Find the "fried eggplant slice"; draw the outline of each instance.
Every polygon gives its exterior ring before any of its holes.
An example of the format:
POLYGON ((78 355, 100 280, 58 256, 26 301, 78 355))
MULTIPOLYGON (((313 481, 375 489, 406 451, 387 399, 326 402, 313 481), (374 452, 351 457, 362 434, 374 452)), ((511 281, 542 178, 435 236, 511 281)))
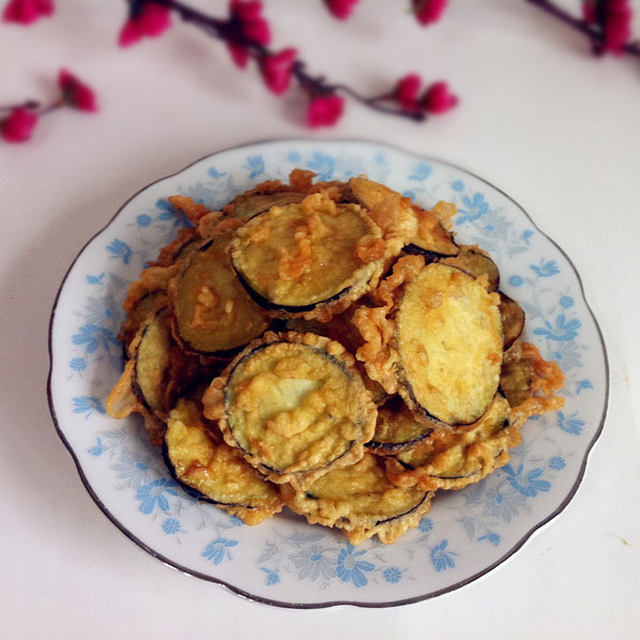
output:
POLYGON ((147 319, 167 304, 167 292, 169 283, 181 269, 179 263, 167 266, 150 266, 142 271, 138 280, 132 282, 128 289, 126 298, 123 304, 123 308, 127 315, 121 326, 119 337, 126 349, 147 319))
POLYGON ((448 424, 469 424, 481 417, 488 408, 498 387, 502 357, 502 327, 495 294, 490 294, 478 281, 454 267, 433 263, 423 268, 417 278, 406 287, 396 314, 398 356, 403 382, 398 391, 410 407, 423 409, 429 415, 448 424))
POLYGON ((225 444, 219 434, 203 421, 197 404, 193 401, 181 398, 174 409, 169 413, 163 448, 165 460, 173 476, 191 495, 210 502, 241 519, 245 524, 256 525, 283 509, 283 501, 276 487, 263 478, 261 474, 241 457, 236 450, 225 444))
POLYGON ((132 383, 134 392, 151 413, 157 416, 166 415, 169 402, 166 396, 170 358, 171 335, 166 319, 166 310, 157 314, 143 327, 141 338, 132 356, 135 362, 134 376, 132 383))
POLYGON ((535 345, 525 342, 517 341, 505 352, 500 381, 500 387, 512 408, 511 417, 511 423, 521 426, 529 417, 560 409, 564 403, 564 398, 555 394, 564 385, 564 375, 558 364, 553 361, 544 361, 535 345))
POLYGON ((510 409, 509 404, 503 396, 496 394, 494 401, 488 411, 476 423, 453 429, 435 429, 429 437, 410 450, 398 454, 393 458, 385 458, 387 475, 394 484, 403 487, 417 487, 423 490, 450 489, 461 489, 469 484, 477 482, 496 469, 506 464, 509 458, 508 450, 521 442, 519 429, 509 423, 510 409))
POLYGON ((274 206, 282 206, 295 203, 300 203, 305 198, 307 194, 303 192, 282 191, 265 194, 257 193, 247 195, 243 194, 239 196, 229 203, 228 207, 233 207, 232 211, 234 216, 240 218, 249 219, 258 214, 268 210, 274 206))
POLYGON ((489 291, 493 292, 498 290, 500 279, 499 269, 493 260, 484 252, 477 247, 462 245, 458 254, 455 257, 445 258, 441 262, 458 268, 472 276, 478 278, 483 275, 487 275, 487 287, 489 291))
POLYGON ((499 308, 502 322, 504 339, 503 348, 506 351, 523 333, 525 321, 525 312, 518 303, 502 292, 498 292, 500 296, 500 301, 499 308))
POLYGON ((173 264, 180 259, 184 259, 191 251, 195 249, 200 239, 196 227, 187 227, 179 230, 175 239, 168 245, 161 249, 155 262, 150 263, 151 266, 167 267, 173 264))
POLYGON ((309 170, 293 169, 289 175, 289 184, 283 183, 279 180, 267 180, 238 195, 223 207, 223 212, 228 216, 247 219, 260 212, 267 210, 272 206, 300 202, 307 194, 312 187, 312 183, 315 173, 309 170))
POLYGON ((253 299, 275 316, 285 318, 303 314, 307 320, 327 313, 327 320, 334 314, 342 311, 377 284, 384 268, 384 246, 380 229, 357 204, 337 204, 323 192, 308 195, 301 203, 272 208, 254 217, 237 231, 231 250, 233 266, 240 280, 253 299))
POLYGON ((404 198, 397 192, 384 185, 368 179, 364 176, 359 176, 350 179, 347 184, 347 198, 361 205, 382 231, 385 243, 385 257, 388 261, 396 257, 405 246, 417 236, 418 228, 418 221, 414 211, 414 207, 409 198, 404 198))
POLYGON ((309 523, 340 528, 344 531, 350 543, 355 545, 375 535, 385 544, 393 543, 410 528, 416 527, 430 508, 432 493, 415 488, 403 489, 394 485, 387 479, 380 460, 377 456, 367 453, 359 462, 348 467, 331 471, 314 482, 306 491, 297 491, 289 485, 283 485, 281 490, 287 506, 295 512, 306 517, 309 523))
POLYGON ((325 337, 291 332, 280 334, 268 332, 263 338, 248 345, 211 384, 203 395, 204 414, 208 419, 217 420, 226 442, 242 452, 245 459, 276 483, 290 482, 302 490, 330 469, 354 464, 364 453, 364 443, 371 439, 375 426, 376 410, 355 367, 353 358, 340 344, 325 337))
POLYGON ((442 423, 435 421, 418 421, 412 411, 409 410, 399 396, 392 396, 383 406, 379 407, 374 438, 365 445, 371 451, 379 455, 391 455, 414 448, 418 443, 430 436, 434 429, 441 428, 442 423))
MULTIPOLYGON (((430 258, 438 258, 444 256, 456 256, 459 252, 459 247, 455 242, 452 233, 446 229, 437 216, 433 211, 423 209, 414 204, 413 208, 417 223, 417 232, 412 238, 406 250, 411 253, 420 253, 430 258)), ((439 203, 435 206, 442 208, 443 204, 449 203, 439 203)), ((451 214, 452 216, 455 212, 455 208, 451 214)))
POLYGON ((352 316, 365 342, 356 355, 364 363, 369 376, 380 383, 389 394, 399 393, 417 416, 432 418, 451 425, 473 423, 487 410, 497 390, 502 359, 502 328, 498 308, 499 296, 487 291, 483 284, 457 268, 437 263, 425 264, 422 256, 405 256, 397 261, 391 274, 378 288, 374 301, 382 302, 379 307, 360 307, 352 316))
POLYGON ((107 403, 107 408, 109 415, 120 418, 135 413, 141 414, 145 421, 145 426, 155 444, 159 444, 164 431, 166 418, 178 395, 200 377, 213 374, 211 368, 202 366, 199 360, 180 350, 173 339, 169 326, 170 321, 168 309, 166 306, 147 318, 128 347, 128 360, 123 374, 109 396, 107 403))
POLYGON ((270 318, 251 300, 237 280, 228 260, 227 251, 233 231, 218 234, 204 244, 190 256, 181 272, 171 283, 169 290, 175 320, 173 327, 175 336, 188 352, 205 355, 225 355, 243 346, 263 332, 270 325, 270 318))
MULTIPOLYGON (((165 427, 164 422, 152 414, 141 402, 139 398, 134 392, 135 368, 135 359, 131 359, 126 363, 123 373, 108 395, 105 405, 108 416, 118 419, 123 419, 134 413, 140 414, 143 418, 145 429, 152 444, 161 445, 165 427)), ((133 346, 140 338, 140 334, 132 342, 133 346)))

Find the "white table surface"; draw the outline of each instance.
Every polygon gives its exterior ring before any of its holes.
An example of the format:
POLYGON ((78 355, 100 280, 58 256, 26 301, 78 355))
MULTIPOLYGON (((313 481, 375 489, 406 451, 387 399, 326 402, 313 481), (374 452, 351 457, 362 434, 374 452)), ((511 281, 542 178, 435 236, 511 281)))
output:
MULTIPOLYGON (((235 71, 223 46, 180 24, 163 37, 123 51, 114 44, 125 11, 122 1, 59 0, 57 16, 28 28, 0 25, 0 104, 55 94, 51 81, 60 66, 68 66, 96 87, 102 110, 96 115, 59 111, 42 120, 33 141, 23 145, 0 144, 0 298, 1 302, 0 469, 0 616, 3 637, 12 638, 268 638, 320 637, 537 638, 550 634, 570 638, 638 638, 640 582, 639 312, 640 300, 640 59, 591 58, 581 37, 523 2, 512 0, 454 0, 441 24, 422 30, 393 3, 363 0, 353 19, 343 24, 331 19, 317 2, 267 2, 276 44, 295 44, 313 68, 374 93, 412 69, 433 80, 446 77, 462 100, 457 110, 421 125, 380 115, 352 103, 338 127, 315 133, 303 127, 296 94, 280 99, 266 92, 254 70, 235 71), (475 172, 509 193, 568 254, 582 277, 587 298, 604 334, 611 368, 610 406, 604 430, 591 454, 582 485, 568 507, 508 561, 479 580, 448 595, 405 607, 376 610, 347 607, 306 611, 279 609, 247 601, 220 587, 171 570, 134 545, 108 521, 84 489, 71 458, 55 432, 46 402, 47 329, 54 296, 68 267, 87 239, 103 226, 126 199, 142 187, 208 153, 252 140, 293 137, 373 139, 444 159, 475 172)), ((202 1, 197 4, 222 14, 227 3, 202 1)))

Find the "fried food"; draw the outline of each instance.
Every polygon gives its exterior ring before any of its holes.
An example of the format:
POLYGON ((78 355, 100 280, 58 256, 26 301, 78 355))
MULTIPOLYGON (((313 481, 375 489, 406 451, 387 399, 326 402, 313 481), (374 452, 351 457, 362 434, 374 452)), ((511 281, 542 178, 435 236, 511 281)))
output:
POLYGON ((305 491, 297 491, 289 485, 283 485, 282 492, 285 502, 295 512, 305 516, 309 523, 339 528, 344 531, 350 543, 355 545, 375 535, 384 543, 393 543, 410 528, 416 527, 430 508, 432 493, 415 488, 401 489, 389 481, 378 458, 371 454, 366 454, 360 461, 347 467, 331 471, 317 480, 305 491))
POLYGON ((359 176, 348 180, 348 192, 352 199, 360 204, 367 210, 369 215, 382 231, 385 241, 385 257, 389 259, 397 256, 402 249, 418 236, 418 222, 412 202, 386 186, 370 180, 363 176, 359 176))
POLYGON ((319 309, 332 315, 345 309, 354 301, 375 287, 384 269, 383 253, 385 247, 380 229, 358 205, 336 203, 324 193, 308 195, 301 203, 274 207, 254 217, 238 230, 231 252, 233 266, 240 280, 254 300, 277 317, 290 317, 303 314, 307 319, 318 315, 312 311, 319 309))
POLYGON ((498 291, 500 282, 500 276, 498 267, 492 259, 484 252, 477 247, 473 246, 462 246, 456 256, 443 259, 441 263, 456 267, 477 279, 484 274, 487 278, 487 289, 492 292, 498 291))
POLYGON ((366 444, 367 448, 379 455, 392 455, 399 452, 413 449, 418 443, 430 436, 434 429, 441 428, 442 424, 436 420, 423 420, 419 422, 412 411, 406 406, 400 396, 391 396, 383 406, 379 407, 378 412, 375 432, 372 440, 366 444))
POLYGON ((342 530, 352 545, 375 536, 389 544, 420 522, 437 491, 454 491, 480 480, 509 461, 509 450, 520 443, 520 430, 531 415, 561 408, 562 372, 555 362, 546 362, 534 346, 522 341, 525 319, 523 307, 500 291, 500 268, 483 249, 458 243, 450 229, 456 206, 443 201, 426 210, 387 186, 358 175, 345 182, 313 182, 314 173, 296 168, 286 183, 273 179, 237 195, 218 212, 179 194, 168 199, 194 225, 180 231, 129 287, 120 337, 126 346, 124 372, 107 399, 107 412, 116 419, 139 413, 152 443, 162 445, 167 468, 186 491, 254 525, 278 513, 285 505, 312 523, 342 530))
POLYGON ((432 259, 449 256, 456 256, 459 252, 459 248, 454 239, 453 235, 445 226, 440 218, 448 222, 456 212, 455 204, 439 202, 432 212, 413 205, 413 210, 417 223, 417 233, 412 237, 408 248, 410 252, 424 255, 432 259))
POLYGON ((166 432, 164 436, 164 453, 165 459, 176 480, 190 493, 199 499, 211 502, 250 525, 254 525, 282 510, 284 503, 277 488, 266 480, 233 449, 224 443, 220 434, 215 432, 215 425, 206 425, 194 400, 181 398, 174 409, 168 415, 166 432))
POLYGON ((227 251, 233 236, 232 232, 223 230, 192 253, 186 261, 181 271, 172 281, 169 289, 174 315, 174 334, 188 352, 209 355, 223 355, 242 346, 265 331, 271 320, 248 296, 234 274, 228 259, 227 251))
POLYGON ((180 349, 172 337, 168 324, 170 317, 168 307, 162 307, 143 322, 127 348, 128 361, 122 376, 107 398, 107 410, 112 417, 121 418, 126 417, 132 413, 137 413, 143 416, 146 431, 154 444, 161 443, 168 413, 181 392, 199 378, 213 375, 213 369, 180 349))
POLYGON ((438 263, 415 263, 412 271, 395 289, 392 303, 382 308, 382 318, 388 333, 387 344, 379 344, 379 333, 369 342, 368 310, 361 308, 361 315, 354 320, 371 346, 384 348, 386 355, 381 361, 377 358, 371 360, 365 347, 358 350, 357 356, 364 361, 369 376, 382 384, 389 393, 399 393, 412 410, 448 424, 469 424, 478 419, 488 408, 498 387, 502 358, 502 327, 498 306, 500 297, 487 291, 483 283, 454 267, 438 263))
POLYGON ((500 298, 499 308, 503 330, 503 349, 506 351, 521 335, 524 329, 525 319, 525 314, 523 309, 518 303, 502 292, 499 292, 500 298))
POLYGON ((343 467, 358 461, 364 455, 364 443, 371 439, 375 426, 376 410, 354 365, 354 359, 339 343, 318 335, 290 332, 281 334, 267 333, 262 339, 252 342, 211 384, 203 396, 204 414, 208 419, 217 420, 226 442, 240 450, 247 461, 262 471, 267 478, 279 484, 287 482, 303 489, 332 468, 343 467))
POLYGON ((521 439, 519 429, 509 424, 509 405, 505 398, 498 394, 487 412, 474 424, 456 427, 456 429, 437 428, 412 448, 386 459, 386 468, 389 479, 400 487, 417 487, 424 490, 449 489, 461 489, 469 484, 477 482, 496 469, 506 464, 509 458, 508 449, 520 444, 521 439))

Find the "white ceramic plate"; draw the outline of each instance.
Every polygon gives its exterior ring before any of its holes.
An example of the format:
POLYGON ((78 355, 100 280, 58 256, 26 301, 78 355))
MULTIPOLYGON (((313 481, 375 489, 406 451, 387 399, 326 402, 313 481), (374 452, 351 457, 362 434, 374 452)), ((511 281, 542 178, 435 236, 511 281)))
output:
POLYGON ((522 208, 498 189, 474 175, 442 162, 369 142, 275 141, 230 149, 199 160, 182 171, 146 187, 123 206, 110 223, 87 244, 66 275, 55 304, 50 329, 51 370, 49 384, 50 409, 59 433, 75 460, 86 487, 106 515, 133 541, 160 560, 194 576, 224 584, 236 592, 270 604, 293 607, 320 607, 343 603, 365 606, 392 606, 433 597, 467 584, 507 559, 539 528, 565 508, 581 481, 589 451, 602 430, 608 395, 608 369, 602 336, 585 300, 578 275, 565 254, 537 228, 522 208), (363 173, 413 198, 425 208, 442 199, 458 204, 455 232, 463 243, 476 243, 491 253, 501 270, 503 291, 521 302, 527 313, 526 339, 537 344, 544 358, 558 360, 566 376, 564 410, 527 422, 522 446, 514 450, 510 464, 483 481, 460 492, 438 493, 429 516, 392 546, 369 541, 354 548, 337 532, 309 524, 292 514, 282 514, 254 528, 215 508, 189 497, 170 478, 159 451, 150 446, 137 419, 114 421, 105 414, 105 398, 122 370, 122 349, 117 337, 127 285, 183 225, 165 198, 179 192, 217 209, 237 193, 267 179, 284 179, 295 166, 314 170, 321 180, 340 179, 363 173))

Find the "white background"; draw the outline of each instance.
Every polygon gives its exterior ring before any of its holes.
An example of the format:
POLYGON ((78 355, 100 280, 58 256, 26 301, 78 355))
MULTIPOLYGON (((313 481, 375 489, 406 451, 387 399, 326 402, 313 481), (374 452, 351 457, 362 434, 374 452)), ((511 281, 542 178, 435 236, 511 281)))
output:
MULTIPOLYGON (((57 16, 27 28, 0 24, 0 104, 54 96, 57 68, 67 66, 96 88, 102 109, 96 116, 63 110, 45 117, 28 145, 0 144, 0 430, 0 617, 3 637, 44 638, 286 638, 311 637, 536 638, 550 634, 572 638, 637 638, 640 588, 640 459, 638 409, 640 382, 638 316, 640 301, 640 59, 592 58, 584 38, 521 0, 453 0, 441 23, 423 30, 405 11, 408 2, 362 0, 351 21, 335 22, 316 0, 266 2, 276 48, 295 44, 311 68, 372 94, 383 91, 402 74, 417 70, 428 80, 447 79, 462 101, 456 110, 421 125, 377 114, 351 102, 339 126, 317 133, 305 129, 301 115, 304 101, 295 90, 282 99, 267 93, 253 68, 240 73, 233 67, 223 45, 180 23, 159 39, 122 51, 114 44, 125 16, 124 1, 58 0, 57 16), (216 150, 257 140, 297 136, 372 139, 448 160, 480 175, 512 196, 569 255, 582 277, 587 298, 604 333, 611 366, 610 408, 603 434, 593 450, 582 485, 566 511, 535 535, 513 558, 483 578, 451 594, 410 606, 375 611, 350 607, 311 611, 281 610, 243 600, 222 588, 176 572, 144 553, 116 529, 92 502, 53 426, 46 403, 47 329, 54 297, 67 268, 88 238, 101 229, 125 200, 148 183, 216 150)), ((213 14, 225 15, 226 2, 198 2, 213 14)))

